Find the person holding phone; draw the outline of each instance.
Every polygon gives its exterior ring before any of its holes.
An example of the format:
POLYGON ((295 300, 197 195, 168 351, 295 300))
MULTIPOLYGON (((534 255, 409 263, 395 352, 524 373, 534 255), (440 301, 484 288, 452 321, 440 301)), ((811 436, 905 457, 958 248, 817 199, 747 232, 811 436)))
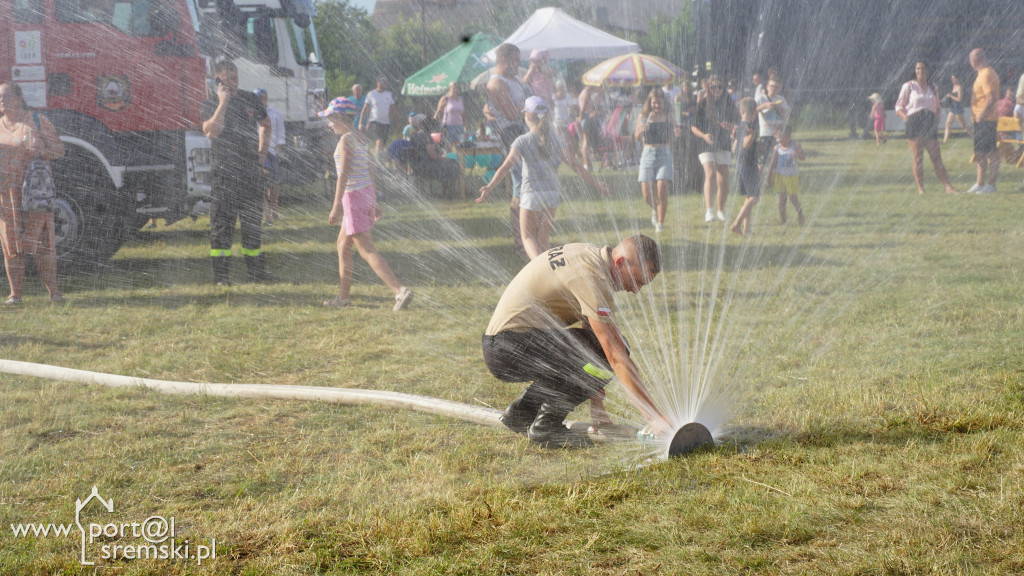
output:
POLYGON ((272 127, 265 107, 259 97, 250 91, 238 91, 238 70, 232 61, 222 60, 215 66, 217 89, 215 97, 204 102, 201 112, 203 133, 211 140, 213 157, 212 186, 213 200, 210 211, 211 235, 211 259, 216 285, 230 284, 230 264, 231 248, 236 218, 241 222, 242 247, 241 251, 245 259, 248 281, 263 282, 270 279, 265 270, 265 255, 261 250, 261 242, 264 192, 262 184, 263 170, 268 158, 272 127))

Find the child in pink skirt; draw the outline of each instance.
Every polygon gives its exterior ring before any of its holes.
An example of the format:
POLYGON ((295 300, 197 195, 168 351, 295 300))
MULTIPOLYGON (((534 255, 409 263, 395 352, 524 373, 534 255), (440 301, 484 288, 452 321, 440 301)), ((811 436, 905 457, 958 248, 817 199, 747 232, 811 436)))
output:
POLYGON ((885 121, 886 117, 882 98, 879 93, 874 93, 868 97, 872 103, 871 116, 872 114, 874 132, 876 139, 876 145, 880 146, 887 141, 884 135, 885 129, 885 121))
POLYGON ((371 238, 371 231, 381 212, 377 204, 374 184, 369 168, 368 143, 364 134, 353 129, 353 120, 358 108, 348 97, 337 97, 319 115, 326 118, 332 131, 340 137, 334 156, 338 175, 333 206, 328 220, 331 225, 342 224, 337 241, 340 283, 337 297, 324 301, 324 307, 345 307, 351 304, 350 293, 353 262, 352 245, 378 276, 395 294, 394 312, 406 309, 413 297, 412 291, 402 285, 381 255, 376 251, 371 238))

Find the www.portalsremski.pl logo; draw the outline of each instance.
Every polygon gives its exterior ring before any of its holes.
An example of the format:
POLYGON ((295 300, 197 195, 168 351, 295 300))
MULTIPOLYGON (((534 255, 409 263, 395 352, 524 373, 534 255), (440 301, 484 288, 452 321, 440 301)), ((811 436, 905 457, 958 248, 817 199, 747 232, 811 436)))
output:
POLYGON ((106 561, 148 559, 189 561, 194 560, 200 567, 203 561, 216 559, 217 538, 211 538, 205 543, 194 542, 180 539, 176 531, 175 518, 156 515, 149 517, 142 521, 125 521, 89 522, 83 519, 83 512, 95 500, 102 512, 114 514, 114 503, 112 499, 103 499, 95 485, 86 500, 76 499, 74 523, 62 524, 21 523, 9 525, 15 537, 71 537, 77 533, 81 540, 79 563, 88 566, 95 565, 97 558, 106 561))

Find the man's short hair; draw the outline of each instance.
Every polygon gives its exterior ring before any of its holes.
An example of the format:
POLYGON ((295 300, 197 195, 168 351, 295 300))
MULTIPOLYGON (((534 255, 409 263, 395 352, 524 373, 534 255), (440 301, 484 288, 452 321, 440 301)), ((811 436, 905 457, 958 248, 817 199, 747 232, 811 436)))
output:
POLYGON ((642 234, 638 234, 627 238, 622 241, 622 245, 635 253, 641 262, 645 263, 647 269, 650 273, 652 277, 660 273, 662 268, 660 249, 656 242, 651 238, 642 234))
POLYGON ((496 58, 501 59, 506 59, 510 58, 514 54, 520 54, 520 50, 515 44, 506 43, 499 46, 495 52, 496 58))
POLYGON ((215 68, 215 73, 219 74, 223 72, 237 72, 237 68, 235 64, 229 60, 225 59, 216 63, 215 68))

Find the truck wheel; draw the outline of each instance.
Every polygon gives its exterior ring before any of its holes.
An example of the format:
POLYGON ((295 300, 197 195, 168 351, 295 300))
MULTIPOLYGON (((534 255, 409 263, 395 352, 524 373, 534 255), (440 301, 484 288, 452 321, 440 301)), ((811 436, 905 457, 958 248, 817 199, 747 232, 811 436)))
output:
POLYGON ((57 208, 54 215, 58 265, 61 275, 92 270, 108 261, 124 242, 129 224, 131 203, 125 191, 117 191, 108 177, 93 163, 87 163, 69 154, 68 161, 54 163, 53 169, 58 195, 57 208))
POLYGON ((75 247, 80 243, 83 230, 84 219, 77 203, 68 195, 58 193, 57 204, 54 214, 56 250, 58 261, 62 262, 70 259, 75 247))

